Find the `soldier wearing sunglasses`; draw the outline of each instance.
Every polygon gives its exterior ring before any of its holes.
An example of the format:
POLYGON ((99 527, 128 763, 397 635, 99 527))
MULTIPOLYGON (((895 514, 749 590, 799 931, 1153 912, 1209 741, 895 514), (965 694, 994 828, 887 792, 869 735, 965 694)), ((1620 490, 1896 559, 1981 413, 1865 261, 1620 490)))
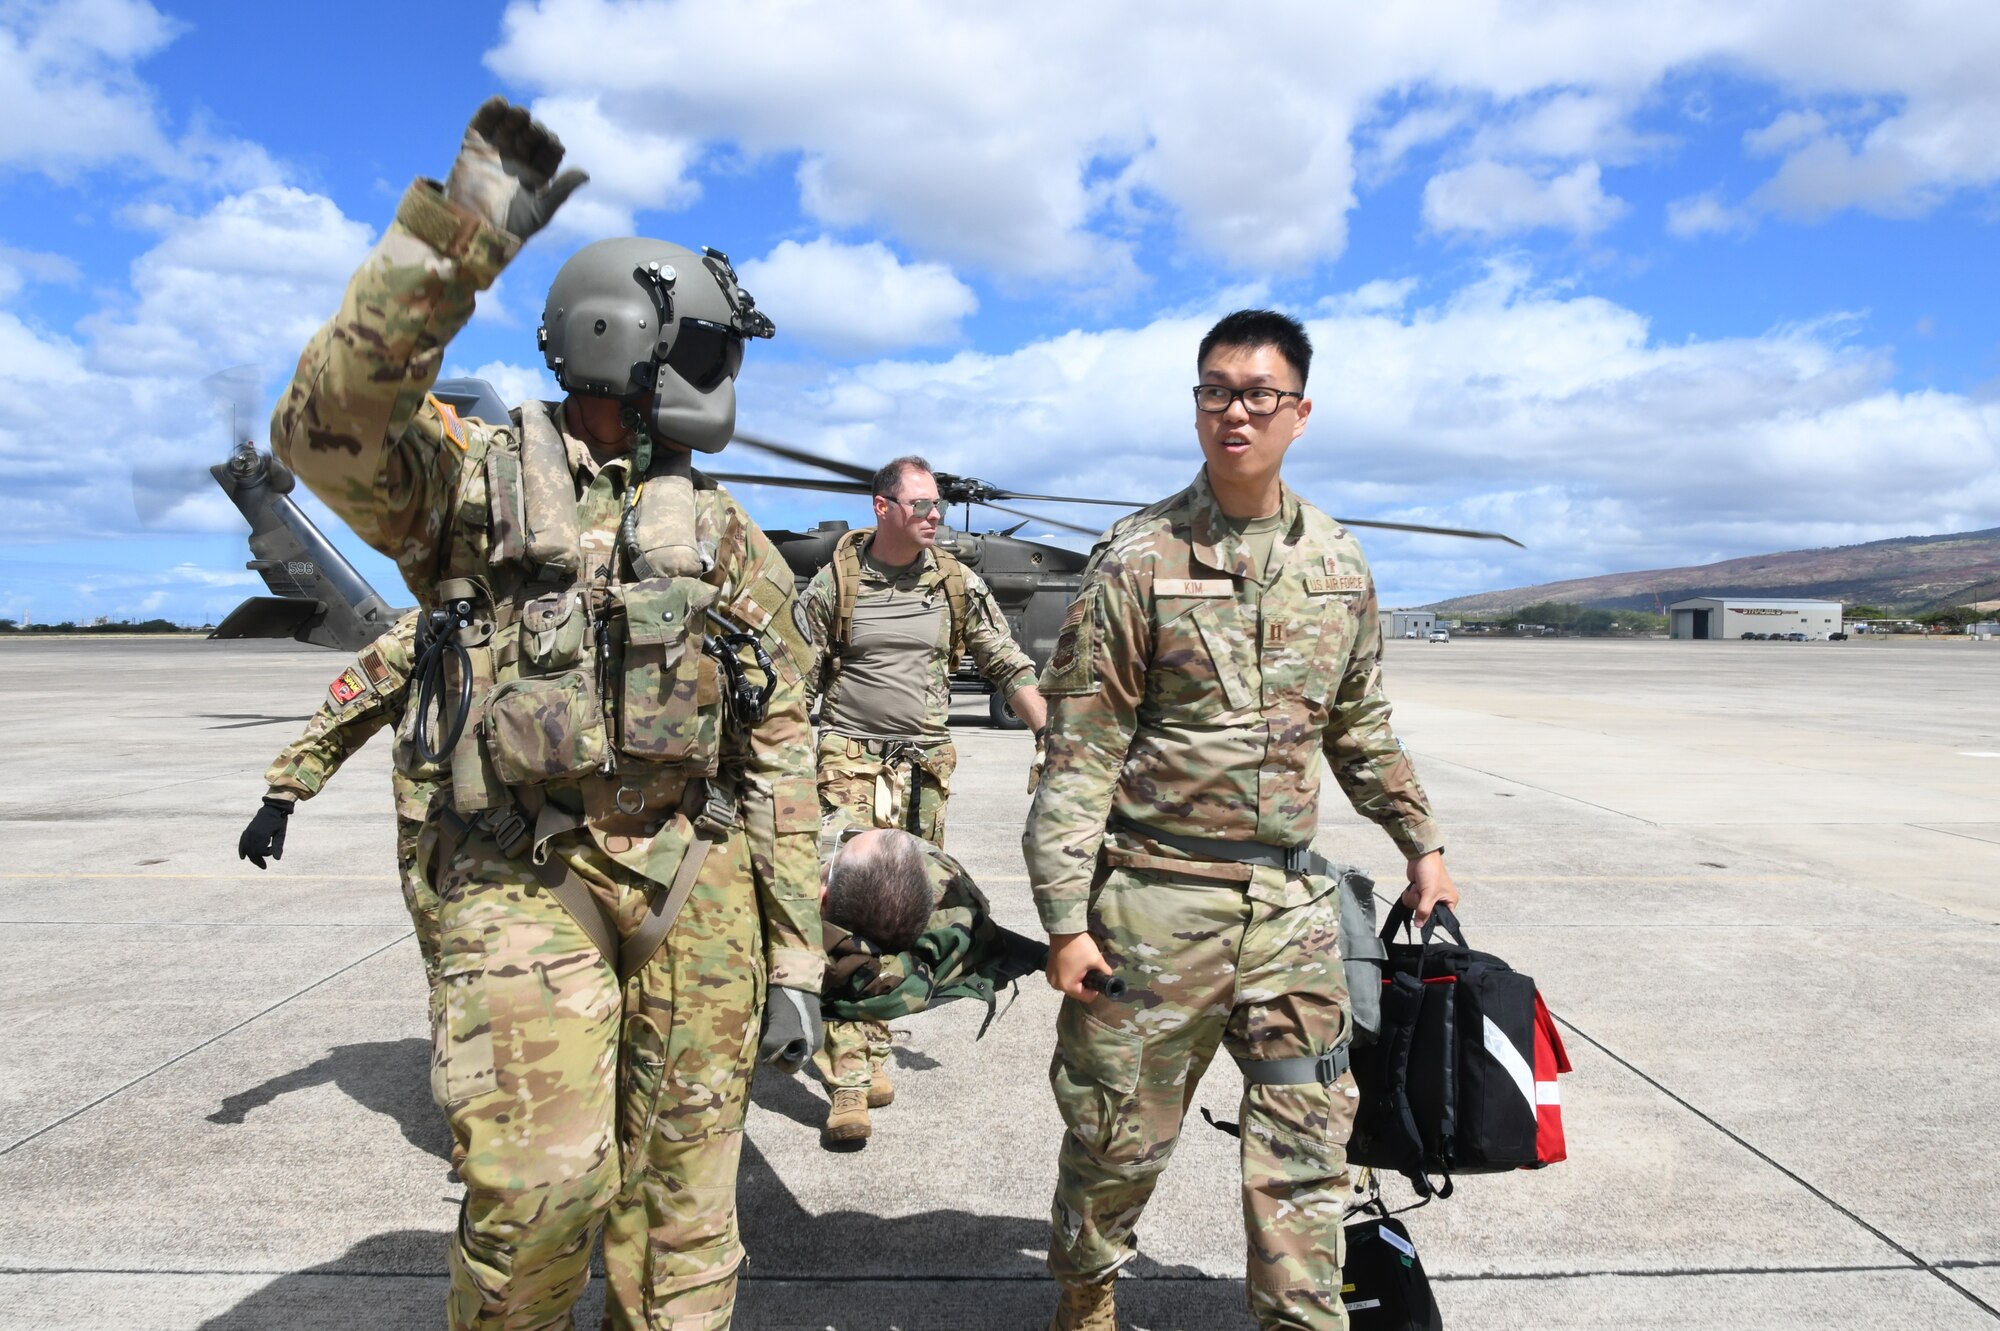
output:
MULTIPOLYGON (((1031 660, 1016 644, 987 583, 936 545, 943 514, 935 477, 924 458, 893 459, 876 473, 872 484, 875 526, 849 533, 801 595, 798 610, 812 655, 808 675, 821 709, 816 771, 822 816, 863 827, 900 828, 938 846, 943 843, 946 805, 956 758, 947 723, 951 701, 950 677, 968 652, 988 684, 1038 733, 1046 719, 1031 660)), ((832 1095, 824 1137, 829 1145, 864 1141, 872 1130, 868 1110, 889 1104, 895 1092, 887 1071, 889 1031, 881 1022, 830 1022, 818 1065, 832 1095)))

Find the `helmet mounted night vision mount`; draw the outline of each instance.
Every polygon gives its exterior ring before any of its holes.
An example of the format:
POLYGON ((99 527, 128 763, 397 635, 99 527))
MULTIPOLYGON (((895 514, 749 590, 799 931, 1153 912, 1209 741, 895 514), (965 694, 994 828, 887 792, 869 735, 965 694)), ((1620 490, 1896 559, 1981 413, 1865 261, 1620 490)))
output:
POLYGON ((727 255, 706 246, 700 253, 666 242, 642 237, 601 240, 579 250, 564 264, 551 285, 537 338, 548 367, 565 393, 617 399, 637 416, 651 395, 651 408, 639 421, 654 438, 704 452, 719 452, 734 434, 735 418, 734 378, 741 366, 745 338, 772 338, 776 327, 741 287, 727 255))

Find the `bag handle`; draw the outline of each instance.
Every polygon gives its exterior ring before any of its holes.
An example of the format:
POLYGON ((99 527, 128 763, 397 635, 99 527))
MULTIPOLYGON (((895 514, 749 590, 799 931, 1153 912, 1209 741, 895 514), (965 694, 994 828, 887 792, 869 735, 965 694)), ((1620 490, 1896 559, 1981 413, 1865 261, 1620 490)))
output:
MULTIPOLYGON (((1428 971, 1428 960, 1435 935, 1440 926, 1460 948, 1469 948, 1453 912, 1446 903, 1438 902, 1420 934, 1421 948, 1417 976, 1420 981, 1428 971)), ((1391 942, 1397 932, 1411 926, 1414 914, 1413 908, 1405 904, 1399 896, 1392 907, 1379 936, 1385 946, 1391 942)))

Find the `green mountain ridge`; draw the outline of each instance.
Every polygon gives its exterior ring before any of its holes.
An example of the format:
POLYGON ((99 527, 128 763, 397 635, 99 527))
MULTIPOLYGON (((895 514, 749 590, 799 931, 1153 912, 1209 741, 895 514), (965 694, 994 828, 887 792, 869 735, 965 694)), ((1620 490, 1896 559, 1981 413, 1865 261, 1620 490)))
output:
POLYGON ((1973 532, 1890 538, 1861 544, 1742 557, 1706 565, 1601 575, 1447 599, 1421 608, 1460 615, 1501 614, 1542 602, 1566 602, 1594 608, 1651 610, 1693 596, 1796 597, 1872 605, 1909 614, 2000 598, 2000 527, 1973 532))

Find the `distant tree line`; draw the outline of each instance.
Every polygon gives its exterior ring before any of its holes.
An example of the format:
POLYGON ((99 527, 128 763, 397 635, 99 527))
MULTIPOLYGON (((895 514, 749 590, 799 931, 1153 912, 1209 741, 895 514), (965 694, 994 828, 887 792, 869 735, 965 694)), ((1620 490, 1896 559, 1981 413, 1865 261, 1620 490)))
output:
POLYGON ((1978 609, 1971 606, 1955 606, 1915 615, 1898 615, 1893 611, 1866 604, 1846 607, 1844 617, 1845 621, 1895 619, 1908 619, 1927 628, 1947 630, 1961 630, 1970 625, 2000 619, 2000 613, 1978 609))
POLYGON ((1583 606, 1575 603, 1549 601, 1532 604, 1494 617, 1490 622, 1511 632, 1523 624, 1552 627, 1567 635, 1592 637, 1613 636, 1631 636, 1667 632, 1666 617, 1654 613, 1627 609, 1609 610, 1583 606))
POLYGON ((189 628, 164 619, 151 619, 136 622, 126 621, 80 624, 69 621, 57 623, 37 623, 23 627, 14 619, 0 618, 0 633, 11 634, 168 634, 190 632, 189 628))

